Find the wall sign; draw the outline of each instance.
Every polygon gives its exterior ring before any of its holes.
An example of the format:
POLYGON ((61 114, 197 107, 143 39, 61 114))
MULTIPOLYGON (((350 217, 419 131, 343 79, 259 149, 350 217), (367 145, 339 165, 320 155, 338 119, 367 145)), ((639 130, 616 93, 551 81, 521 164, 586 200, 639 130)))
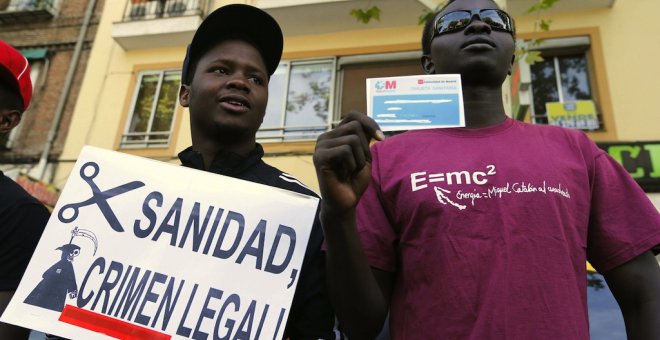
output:
POLYGON ((605 151, 622 165, 640 185, 646 192, 660 192, 660 141, 651 141, 647 142, 615 143, 597 143, 598 146, 605 151))

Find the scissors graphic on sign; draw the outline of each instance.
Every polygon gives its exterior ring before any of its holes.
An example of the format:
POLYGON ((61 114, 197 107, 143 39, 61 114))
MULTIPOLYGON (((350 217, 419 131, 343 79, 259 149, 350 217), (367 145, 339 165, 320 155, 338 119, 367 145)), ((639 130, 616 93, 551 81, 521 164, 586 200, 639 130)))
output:
POLYGON ((130 182, 102 192, 93 180, 98 175, 100 170, 98 164, 94 162, 87 162, 80 168, 80 176, 90 187, 92 191, 92 197, 84 201, 78 203, 68 204, 62 207, 58 214, 59 220, 64 223, 68 223, 77 219, 81 207, 96 204, 99 208, 112 229, 118 232, 123 232, 124 230, 116 216, 107 201, 110 198, 141 187, 145 185, 143 182, 137 181, 130 182), (67 212, 72 210, 72 214, 67 212), (93 173, 88 174, 89 170, 93 173))

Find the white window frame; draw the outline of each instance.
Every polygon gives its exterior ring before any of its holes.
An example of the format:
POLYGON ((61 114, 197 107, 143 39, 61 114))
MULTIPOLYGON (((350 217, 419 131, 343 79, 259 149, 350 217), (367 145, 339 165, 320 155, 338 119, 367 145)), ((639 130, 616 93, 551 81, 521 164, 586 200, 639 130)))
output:
MULTIPOLYGON (((271 143, 286 142, 307 141, 314 140, 313 138, 299 139, 287 139, 284 130, 294 128, 322 128, 318 125, 310 126, 285 126, 286 116, 286 109, 289 90, 290 73, 293 66, 309 64, 314 64, 326 61, 332 61, 332 65, 331 92, 329 96, 328 111, 328 115, 324 130, 319 132, 316 136, 331 129, 338 124, 341 119, 342 112, 340 112, 341 104, 341 92, 343 84, 343 71, 342 67, 345 65, 374 63, 381 62, 407 60, 418 60, 421 56, 421 51, 406 51, 400 52, 359 55, 306 59, 283 60, 279 65, 287 65, 287 71, 285 79, 284 92, 285 97, 281 104, 280 113, 280 123, 278 127, 260 128, 258 132, 267 132, 280 131, 279 135, 264 137, 257 136, 257 141, 261 143, 271 143)), ((270 96, 274 95, 271 89, 270 96)))
MULTIPOLYGON (((283 98, 280 110, 280 117, 279 126, 275 127, 261 127, 258 132, 280 132, 276 135, 270 136, 261 136, 257 135, 257 141, 261 143, 272 143, 291 142, 315 140, 317 136, 330 129, 335 110, 336 82, 337 58, 333 57, 325 58, 303 59, 293 60, 282 60, 279 65, 287 65, 284 86, 282 93, 283 98), (330 63, 331 67, 330 91, 328 105, 328 113, 326 121, 323 125, 287 126, 286 121, 287 106, 290 84, 290 77, 291 71, 294 66, 319 64, 330 63), (319 131, 314 133, 308 138, 287 138, 285 131, 291 129, 310 130, 319 131)), ((269 89, 269 96, 273 95, 272 89, 269 89)))
POLYGON ((182 16, 197 15, 203 10, 204 3, 199 0, 166 0, 165 2, 149 0, 151 1, 135 2, 127 1, 124 13, 124 21, 129 21, 153 19, 159 19, 182 16), (173 10, 172 5, 174 4, 185 4, 184 8, 176 10, 173 10), (161 6, 167 6, 164 8, 161 6))
POLYGON ((169 129, 167 132, 151 132, 160 93, 163 81, 166 73, 181 73, 181 69, 171 68, 158 70, 145 70, 139 72, 134 87, 129 112, 125 124, 124 130, 122 134, 119 147, 122 149, 165 148, 169 147, 171 142, 174 127, 177 116, 179 104, 179 98, 177 96, 175 105, 173 111, 169 129), (132 121, 139 94, 140 86, 144 77, 154 74, 159 75, 158 82, 151 107, 149 120, 147 128, 147 132, 129 132, 132 121), (150 141, 149 137, 155 135, 167 135, 167 139, 163 139, 150 141), (132 141, 127 139, 134 136, 146 136, 145 140, 132 141))
MULTIPOLYGON (((591 47, 591 38, 587 35, 582 36, 553 38, 542 40, 539 46, 534 46, 529 49, 542 52, 566 48, 577 48, 581 47, 585 49, 584 56, 587 61, 588 71, 591 67, 588 52, 591 47)), ((520 66, 527 69, 521 72, 529 72, 530 76, 530 89, 529 93, 530 99, 530 119, 533 124, 548 124, 541 121, 536 120, 548 117, 543 114, 536 114, 534 104, 534 98, 533 89, 534 85, 531 80, 531 68, 529 64, 525 63, 519 63, 520 66)), ((544 57, 548 59, 552 58, 555 74, 555 78, 558 94, 558 101, 564 103, 564 93, 561 78, 559 60, 557 56, 544 57)), ((594 82, 591 74, 587 72, 591 94, 591 100, 598 104, 595 99, 597 96, 596 91, 593 85, 594 82)), ((589 131, 605 131, 603 112, 598 112, 597 116, 599 125, 598 129, 589 131)))
POLYGON ((337 74, 336 89, 337 93, 335 107, 338 108, 333 115, 332 125, 335 126, 341 121, 343 112, 340 111, 342 100, 342 91, 339 90, 343 88, 343 66, 347 65, 362 64, 369 64, 381 62, 388 62, 414 60, 420 60, 422 53, 421 51, 405 51, 403 52, 397 52, 373 54, 357 55, 339 57, 337 63, 337 74))
MULTIPOLYGON (((8 5, 6 11, 27 11, 36 10, 36 4, 37 0, 10 0, 8 5)), ((51 9, 55 10, 59 9, 61 0, 51 0, 51 9)))

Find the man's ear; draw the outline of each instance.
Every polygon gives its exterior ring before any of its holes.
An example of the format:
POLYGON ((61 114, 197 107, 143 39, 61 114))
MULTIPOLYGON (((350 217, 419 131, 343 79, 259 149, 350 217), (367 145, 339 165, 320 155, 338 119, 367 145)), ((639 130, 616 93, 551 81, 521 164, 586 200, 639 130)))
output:
POLYGON ((188 107, 189 105, 190 90, 190 86, 188 85, 182 84, 180 87, 179 96, 179 100, 180 104, 184 107, 188 107))
POLYGON ((512 57, 511 62, 509 66, 508 75, 512 75, 513 70, 514 66, 515 61, 516 63, 516 57, 514 52, 514 55, 512 57))
POLYGON ((0 133, 5 133, 10 131, 20 123, 21 117, 20 112, 16 110, 2 109, 0 112, 0 133))
POLYGON ((435 74, 435 67, 433 62, 430 56, 426 55, 422 55, 421 60, 422 66, 426 74, 435 74))

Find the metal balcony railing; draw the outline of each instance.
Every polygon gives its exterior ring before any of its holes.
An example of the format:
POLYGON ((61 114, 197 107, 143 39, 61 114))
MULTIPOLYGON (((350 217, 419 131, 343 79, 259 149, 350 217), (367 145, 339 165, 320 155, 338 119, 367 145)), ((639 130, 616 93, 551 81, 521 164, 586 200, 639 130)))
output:
POLYGON ((45 9, 54 10, 54 0, 18 0, 16 1, 11 1, 9 5, 7 6, 6 11, 10 12, 29 11, 40 10, 45 9))
POLYGON ((164 147, 168 145, 171 134, 170 130, 165 132, 149 132, 145 133, 135 132, 124 133, 122 137, 121 143, 120 147, 125 148, 139 148, 160 147, 164 147))
POLYGON ((323 133, 329 130, 329 126, 326 124, 320 125, 292 126, 260 128, 256 136, 257 140, 260 142, 275 142, 294 141, 315 140, 323 133))
POLYGON ((55 0, 16 0, 10 2, 6 9, 0 9, 0 23, 20 23, 52 19, 56 13, 55 0))
POLYGON ((129 0, 124 12, 123 21, 130 21, 154 19, 183 16, 197 15, 201 16, 207 0, 129 0))

